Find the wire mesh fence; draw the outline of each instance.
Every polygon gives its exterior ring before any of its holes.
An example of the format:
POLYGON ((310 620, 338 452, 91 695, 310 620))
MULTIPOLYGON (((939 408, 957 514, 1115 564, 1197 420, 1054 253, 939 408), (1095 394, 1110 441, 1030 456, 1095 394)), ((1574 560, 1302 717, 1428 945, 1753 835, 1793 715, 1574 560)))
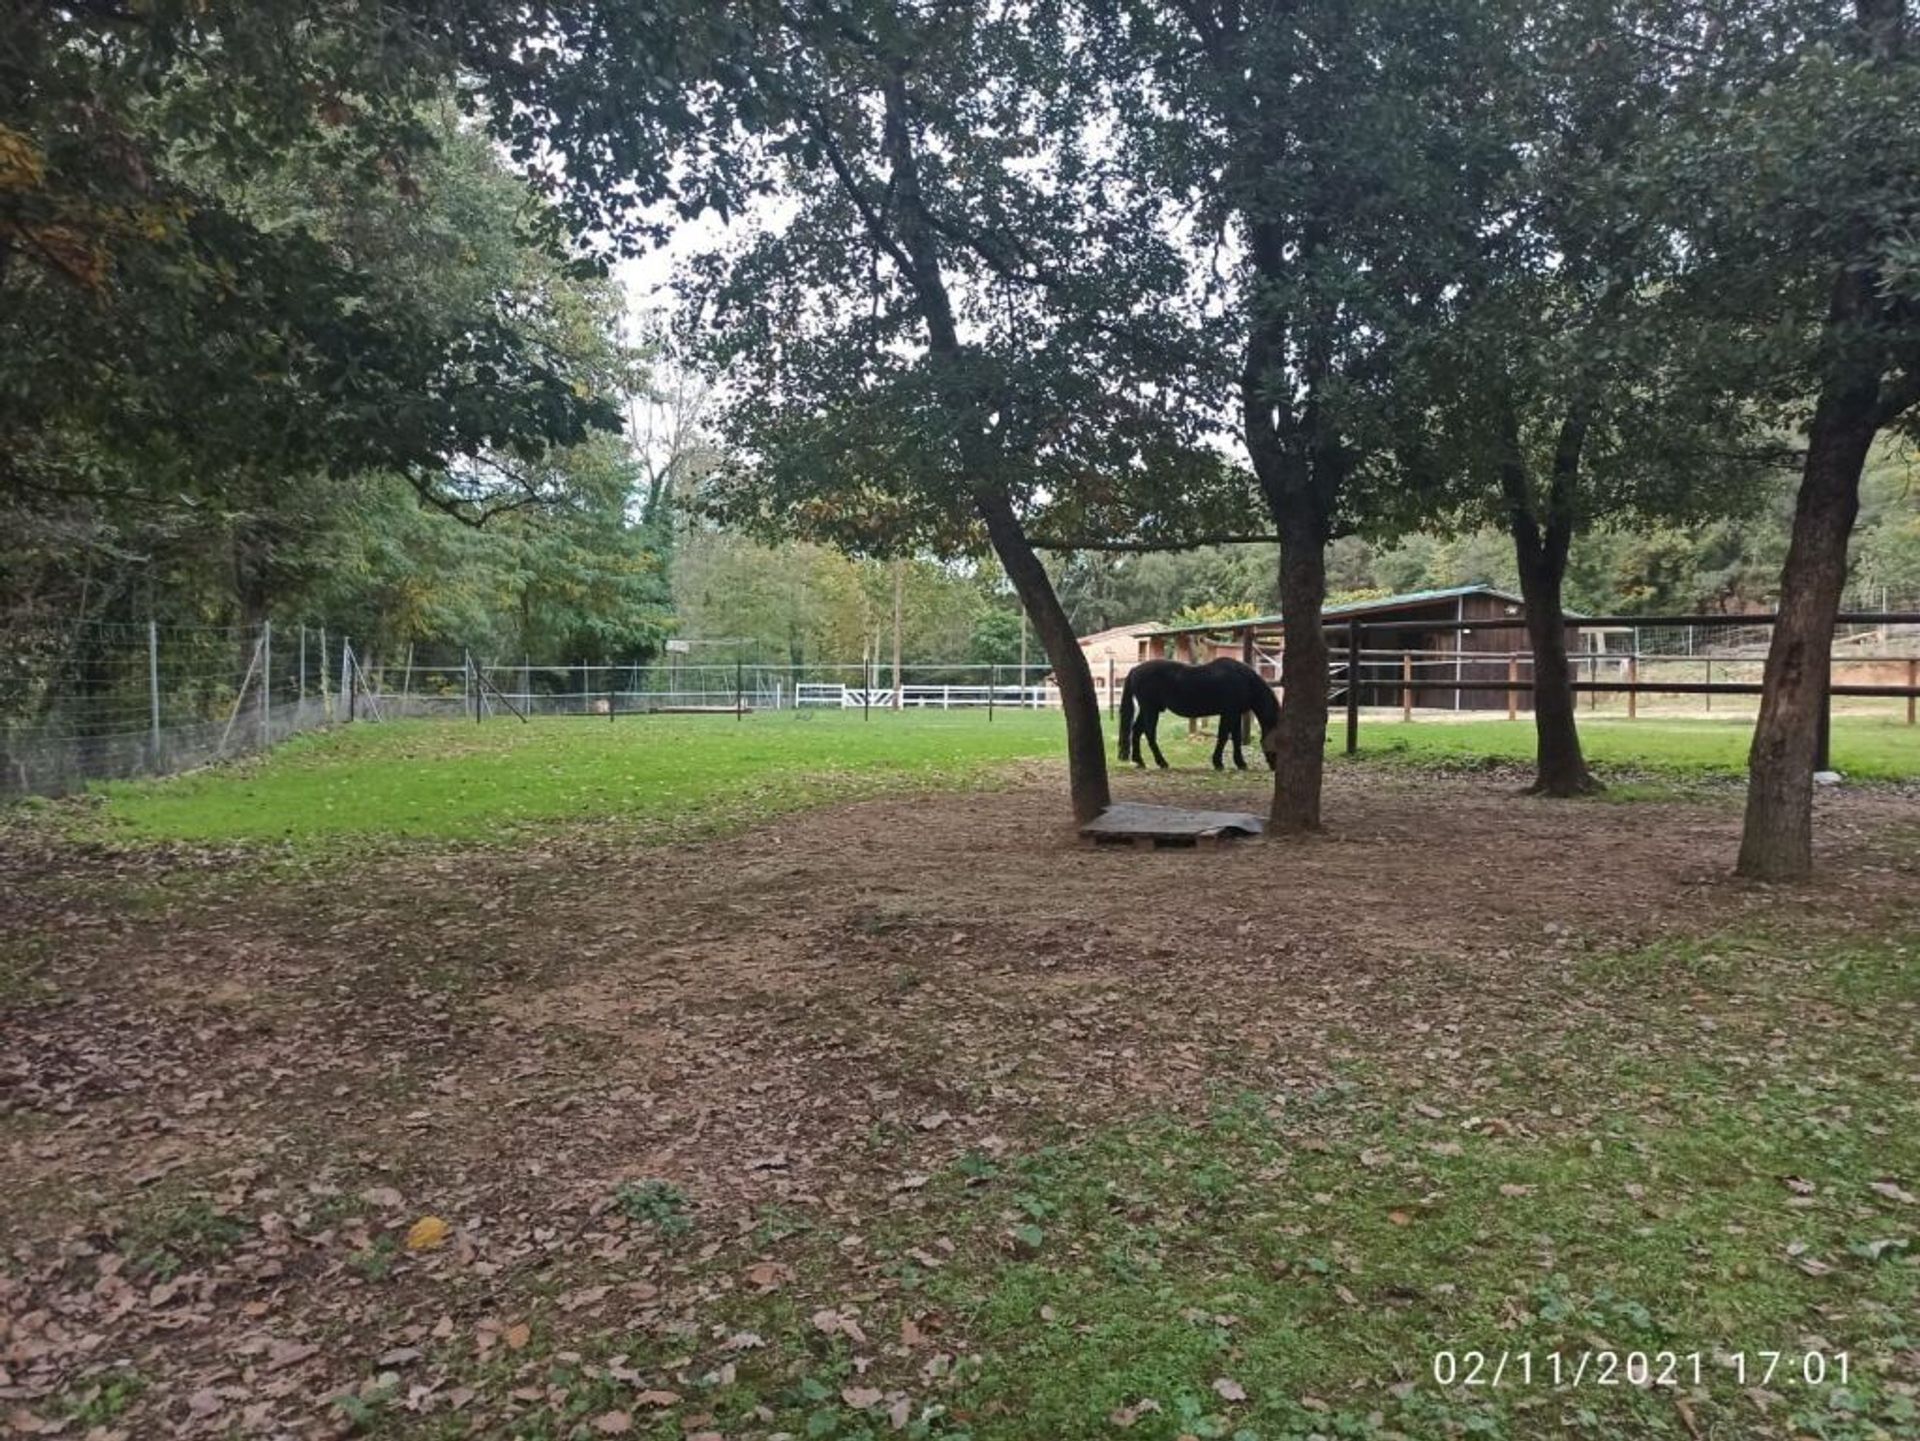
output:
POLYGON ((474 719, 496 714, 616 717, 622 715, 660 713, 700 714, 792 709, 924 710, 1049 708, 1059 703, 1045 666, 928 664, 902 666, 897 686, 891 669, 856 665, 683 664, 539 666, 526 662, 516 665, 471 663, 470 678, 463 678, 463 667, 434 667, 421 671, 426 681, 418 688, 404 677, 399 695, 391 698, 397 714, 449 714, 452 702, 474 719))
MULTIPOLYGON (((59 794, 98 780, 166 774, 257 752, 307 730, 350 721, 425 718, 473 721, 570 717, 610 721, 655 714, 734 714, 795 709, 875 712, 985 711, 1058 708, 1059 696, 1044 665, 939 664, 881 665, 718 663, 672 657, 646 664, 556 664, 485 656, 364 658, 350 639, 313 626, 233 627, 98 623, 0 646, 0 795, 59 794)), ((1581 691, 1582 707, 1626 715, 1751 715, 1752 694, 1700 692, 1701 685, 1757 688, 1764 666, 1767 626, 1730 620, 1708 626, 1613 627, 1594 633, 1572 659, 1576 683, 1633 688, 1624 693, 1581 691), (1660 694, 1666 685, 1688 686, 1691 694, 1660 694)), ((1355 657, 1336 640, 1331 661, 1334 702, 1343 705, 1351 687, 1364 707, 1430 716, 1446 713, 1529 713, 1533 663, 1527 651, 1389 650, 1368 644, 1355 657)), ((1841 697, 1840 709, 1898 713, 1913 724, 1920 677, 1920 625, 1842 626, 1832 648, 1835 686, 1879 688, 1879 697, 1841 697)), ((1104 709, 1116 709, 1127 667, 1095 666, 1093 682, 1104 709)), ((1277 659, 1262 656, 1262 669, 1277 677, 1277 659)))
POLYGON ((340 679, 357 665, 349 645, 319 629, 94 623, 0 650, 0 794, 58 794, 94 780, 173 772, 266 748, 294 734, 329 723, 339 715, 340 679))
POLYGON ((1042 709, 1059 704, 1045 666, 934 664, 903 666, 896 685, 890 666, 687 663, 562 664, 475 658, 419 659, 409 650, 396 659, 363 657, 351 639, 307 626, 221 627, 102 623, 0 648, 0 795, 61 794, 95 781, 168 774, 261 751, 297 734, 337 723, 414 718, 485 721, 502 718, 575 717, 611 719, 651 714, 731 714, 799 708, 875 711, 1042 709))

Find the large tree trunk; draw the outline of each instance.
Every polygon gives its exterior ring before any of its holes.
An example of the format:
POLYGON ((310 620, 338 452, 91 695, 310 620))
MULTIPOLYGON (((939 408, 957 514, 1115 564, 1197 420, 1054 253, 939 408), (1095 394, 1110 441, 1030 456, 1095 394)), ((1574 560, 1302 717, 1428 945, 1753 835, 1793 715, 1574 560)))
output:
POLYGON ((1804 880, 1812 871, 1812 773, 1829 675, 1832 634, 1845 579, 1848 541, 1858 511, 1861 474, 1876 431, 1877 387, 1858 382, 1848 388, 1830 387, 1816 407, 1782 582, 1778 621, 1774 627, 1765 670, 1760 710, 1750 751, 1748 792, 1737 873, 1760 880, 1804 880))
POLYGON ((1111 802, 1100 703, 1089 664, 1071 623, 1008 498, 1002 492, 982 491, 976 497, 977 507, 987 527, 989 537, 1044 648, 1059 688, 1067 734, 1070 792, 1076 820, 1083 823, 1099 816, 1111 802))
POLYGON ((1570 662, 1567 651, 1563 587, 1576 516, 1575 499, 1588 420, 1586 404, 1578 399, 1570 405, 1558 432, 1545 496, 1536 498, 1522 445, 1518 415, 1508 398, 1500 415, 1505 454, 1498 473, 1515 547, 1533 666, 1537 774, 1530 792, 1559 798, 1586 795, 1602 789, 1586 767, 1578 732, 1570 662), (1536 513, 1544 508, 1544 524, 1536 513))
POLYGON ((1577 727, 1572 668, 1567 647, 1563 589, 1567 555, 1566 542, 1551 532, 1543 538, 1531 522, 1515 522, 1520 582, 1532 655, 1534 720, 1536 732, 1536 776, 1530 793, 1556 797, 1589 795, 1603 789, 1587 768, 1577 727))
MULTIPOLYGON (((1863 335, 1886 327, 1889 306, 1879 292, 1879 276, 1851 259, 1842 265, 1834 280, 1827 320, 1827 334, 1845 354, 1833 363, 1822 383, 1809 434, 1790 547, 1783 571, 1779 611, 1768 652, 1760 711, 1749 755, 1749 783, 1737 874, 1760 880, 1803 880, 1812 872, 1812 771, 1830 676, 1832 633, 1845 580, 1848 542, 1858 512, 1860 476, 1878 428, 1915 399, 1909 390, 1897 402, 1881 394, 1888 356, 1875 344, 1862 344, 1863 335)), ((1872 59, 1882 64, 1897 56, 1905 39, 1906 0, 1856 0, 1855 15, 1872 59)))
POLYGON ((1329 693, 1329 655, 1322 619, 1325 590, 1325 546, 1321 528, 1309 518, 1292 513, 1278 517, 1281 536, 1280 588, 1284 633, 1281 674, 1282 692, 1274 760, 1274 793, 1269 830, 1275 834, 1300 834, 1320 829, 1329 693))

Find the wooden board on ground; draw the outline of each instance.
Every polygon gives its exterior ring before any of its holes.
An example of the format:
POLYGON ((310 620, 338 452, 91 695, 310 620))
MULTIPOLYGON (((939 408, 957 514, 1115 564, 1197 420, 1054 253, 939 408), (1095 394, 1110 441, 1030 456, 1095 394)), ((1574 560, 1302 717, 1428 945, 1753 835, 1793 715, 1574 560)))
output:
POLYGON ((1080 827, 1082 843, 1095 846, 1131 846, 1146 849, 1175 848, 1210 848, 1244 836, 1257 836, 1263 832, 1265 822, 1253 813, 1191 810, 1183 808, 1123 802, 1110 805, 1098 818, 1080 827))

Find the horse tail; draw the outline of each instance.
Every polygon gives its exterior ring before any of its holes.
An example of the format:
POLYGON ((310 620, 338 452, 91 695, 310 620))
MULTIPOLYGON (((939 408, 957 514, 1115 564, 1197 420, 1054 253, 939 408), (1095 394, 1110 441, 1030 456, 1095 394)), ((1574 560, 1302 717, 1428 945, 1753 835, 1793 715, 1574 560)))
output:
POLYGON ((1133 726, 1136 712, 1135 691, 1135 672, 1129 671, 1123 686, 1119 715, 1119 738, 1118 759, 1123 762, 1130 758, 1129 739, 1133 726))

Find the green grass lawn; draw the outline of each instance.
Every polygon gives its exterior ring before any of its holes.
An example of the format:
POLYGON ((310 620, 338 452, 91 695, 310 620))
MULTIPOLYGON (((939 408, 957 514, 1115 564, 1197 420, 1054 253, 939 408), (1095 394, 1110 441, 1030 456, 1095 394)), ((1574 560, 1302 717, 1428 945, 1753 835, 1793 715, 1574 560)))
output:
MULTIPOLYGON (((656 716, 601 723, 579 718, 466 725, 424 721, 355 726, 295 739, 264 758, 161 780, 103 786, 106 825, 122 838, 208 842, 281 841, 310 846, 353 837, 471 842, 508 837, 526 827, 578 821, 619 821, 679 839, 731 829, 805 806, 892 791, 971 784, 1012 760, 1060 756, 1065 744, 1058 715, 1038 712, 925 712, 871 717, 833 711, 728 716, 656 716)), ((1738 777, 1743 771, 1750 721, 1599 719, 1581 724, 1589 756, 1600 769, 1681 777, 1738 777)), ((1362 727, 1362 762, 1453 765, 1491 758, 1525 763, 1532 755, 1531 721, 1400 721, 1368 719, 1362 727)), ((1920 777, 1920 730, 1888 719, 1841 718, 1834 725, 1835 763, 1853 780, 1920 777)), ((1205 776, 1211 742, 1189 743, 1178 723, 1163 727, 1162 742, 1180 771, 1205 776)), ((1345 736, 1336 719, 1328 744, 1338 750, 1345 736)))
MULTIPOLYGON (((1707 777, 1744 775, 1752 729, 1751 716, 1718 720, 1593 718, 1581 716, 1580 731, 1587 758, 1599 767, 1707 777)), ((1433 720, 1406 722, 1365 717, 1361 726, 1360 753, 1363 758, 1404 760, 1414 763, 1453 763, 1492 758, 1530 763, 1535 749, 1532 719, 1433 720)), ((1897 717, 1841 717, 1832 724, 1832 751, 1835 768, 1855 780, 1891 780, 1920 777, 1920 727, 1910 727, 1897 717)), ((1328 735, 1330 747, 1344 747, 1344 727, 1337 715, 1328 735)))
POLYGON ((533 825, 597 819, 672 827, 676 837, 722 830, 815 803, 893 790, 962 784, 1006 762, 1057 753, 1063 744, 1057 715, 1015 711, 986 716, 937 712, 863 717, 835 711, 728 716, 657 716, 596 723, 588 718, 490 722, 482 727, 434 720, 361 725, 295 739, 261 759, 173 778, 105 785, 107 823, 118 836, 155 840, 319 842, 354 837, 481 841, 533 825))

